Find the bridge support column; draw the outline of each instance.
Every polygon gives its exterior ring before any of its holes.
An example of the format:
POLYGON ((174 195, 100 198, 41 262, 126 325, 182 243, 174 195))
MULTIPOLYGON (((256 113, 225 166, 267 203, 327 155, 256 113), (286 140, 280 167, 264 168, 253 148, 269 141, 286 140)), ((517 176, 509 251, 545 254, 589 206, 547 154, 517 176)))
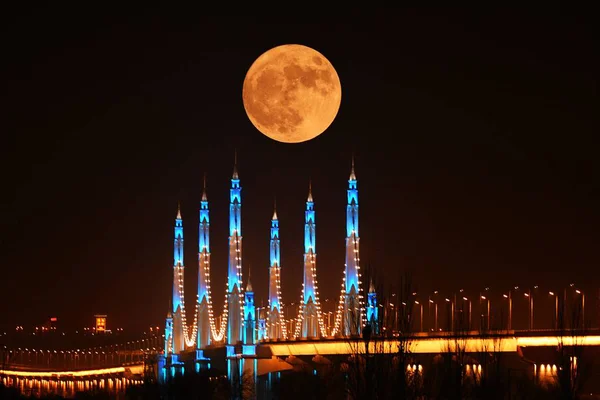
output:
POLYGON ((159 384, 165 384, 167 381, 166 356, 162 354, 158 356, 157 362, 158 380, 159 384))
POLYGON ((258 360, 256 356, 256 345, 243 345, 239 342, 236 346, 226 345, 227 353, 228 378, 230 382, 232 390, 232 399, 254 398, 257 391, 258 360))
POLYGON ((195 366, 195 370, 198 374, 198 372, 210 369, 210 358, 205 357, 204 354, 203 350, 197 349, 195 355, 195 360, 194 358, 195 366))
POLYGON ((162 383, 166 383, 177 375, 183 375, 185 372, 184 364, 179 358, 179 354, 170 354, 166 356, 161 355, 158 360, 158 378, 162 383))
POLYGON ((210 330, 209 305, 205 297, 200 304, 198 310, 198 316, 197 321, 198 325, 197 336, 197 348, 201 349, 206 347, 206 346, 210 345, 210 330))

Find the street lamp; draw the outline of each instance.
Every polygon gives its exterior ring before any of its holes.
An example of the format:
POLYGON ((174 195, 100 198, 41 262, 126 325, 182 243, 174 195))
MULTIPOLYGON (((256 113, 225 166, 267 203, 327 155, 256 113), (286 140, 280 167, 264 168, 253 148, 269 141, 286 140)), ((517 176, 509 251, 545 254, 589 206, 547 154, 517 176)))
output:
POLYGON ((445 298, 445 301, 451 305, 451 331, 454 331, 454 323, 455 315, 454 317, 455 311, 455 303, 450 300, 449 298, 445 298))
MULTIPOLYGON (((503 294, 504 298, 508 299, 509 312, 508 325, 508 331, 512 330, 512 310, 513 306, 512 301, 512 293, 513 289, 509 289, 508 294, 503 294)), ((519 290, 519 286, 514 286, 515 291, 519 290)))
POLYGON ((486 301, 487 305, 487 311, 486 320, 487 318, 486 330, 490 330, 490 307, 491 309, 490 303, 490 299, 483 295, 480 295, 480 313, 481 311, 481 300, 486 301))
POLYGON ((415 304, 419 306, 420 306, 420 332, 423 332, 423 304, 422 304, 417 300, 415 300, 415 304))
POLYGON ((549 295, 554 297, 555 299, 555 329, 558 330, 558 326, 559 310, 559 297, 555 292, 551 291, 549 291, 549 295))
POLYGON ((429 305, 434 304, 434 331, 438 332, 438 304, 432 300, 430 298, 429 300, 429 305))
POLYGON ((528 292, 524 293, 524 296, 528 298, 529 308, 529 330, 533 330, 533 311, 534 313, 533 304, 533 296, 530 289, 529 288, 528 292))
POLYGON ((585 329, 585 293, 582 291, 578 289, 575 289, 575 293, 577 294, 581 294, 582 300, 581 298, 582 310, 582 328, 585 329))
POLYGON ((468 311, 468 327, 469 331, 471 330, 472 314, 472 303, 468 298, 463 296, 462 300, 465 301, 467 301, 469 306, 468 311))
POLYGON ((512 296, 511 291, 510 289, 507 296, 507 294, 503 294, 503 298, 508 299, 508 315, 507 330, 509 330, 510 331, 512 327, 512 296))

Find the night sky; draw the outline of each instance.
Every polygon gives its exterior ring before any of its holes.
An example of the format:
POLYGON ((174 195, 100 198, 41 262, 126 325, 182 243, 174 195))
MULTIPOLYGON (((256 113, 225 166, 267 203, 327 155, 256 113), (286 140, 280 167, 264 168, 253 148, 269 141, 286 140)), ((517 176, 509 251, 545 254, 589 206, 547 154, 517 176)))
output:
POLYGON ((598 158, 598 43, 592 39, 592 14, 574 16, 563 10, 471 12, 402 9, 381 11, 345 10, 332 17, 207 16, 197 9, 76 9, 53 6, 5 13, 2 53, 2 197, 0 326, 40 324, 52 314, 66 327, 90 326, 94 313, 107 313, 109 328, 139 329, 164 322, 171 293, 173 229, 178 200, 181 204, 185 234, 186 294, 188 304, 194 300, 197 281, 197 222, 203 175, 207 175, 210 206, 213 296, 221 310, 227 263, 229 188, 236 148, 242 188, 243 273, 251 266, 257 305, 267 298, 269 228, 275 197, 281 226, 283 299, 296 302, 301 290, 304 208, 310 178, 315 201, 319 284, 322 298, 337 298, 344 264, 346 190, 351 158, 355 154, 360 204, 361 264, 376 270, 384 284, 396 283, 404 270, 412 271, 420 294, 437 288, 446 294, 461 288, 475 292, 488 286, 497 293, 514 284, 556 290, 573 282, 595 297, 599 291, 600 162, 598 158), (342 82, 342 104, 336 120, 323 135, 304 144, 283 144, 264 137, 249 123, 241 99, 243 77, 254 60, 267 49, 290 42, 314 47, 332 62, 342 82))

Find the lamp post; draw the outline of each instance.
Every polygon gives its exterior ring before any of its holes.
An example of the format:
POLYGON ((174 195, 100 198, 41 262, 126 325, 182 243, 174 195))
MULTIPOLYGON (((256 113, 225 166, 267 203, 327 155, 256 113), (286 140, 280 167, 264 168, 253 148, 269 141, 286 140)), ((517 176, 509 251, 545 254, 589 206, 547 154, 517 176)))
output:
POLYGON ((419 306, 420 306, 420 332, 423 332, 423 304, 422 304, 417 300, 415 300, 415 304, 419 306))
MULTIPOLYGON (((508 319, 508 330, 512 330, 512 311, 513 307, 512 294, 513 289, 509 289, 508 294, 503 294, 503 297, 508 299, 509 316, 508 319)), ((519 290, 519 286, 515 286, 513 291, 515 291, 519 290)))
MULTIPOLYGON (((432 299, 432 295, 429 295, 428 298, 428 321, 427 319, 428 325, 428 330, 431 331, 437 331, 437 302, 432 299), (435 307, 434 312, 434 324, 431 323, 432 314, 431 311, 432 303, 435 307), (434 328, 432 330, 432 326, 433 324, 434 328)), ((436 289, 433 293, 433 296, 437 296, 439 292, 436 289)))
POLYGON ((528 292, 524 293, 524 296, 527 297, 529 306, 529 330, 533 330, 533 311, 534 313, 533 304, 533 296, 531 292, 531 289, 529 289, 528 292))
POLYGON ((429 300, 429 305, 434 304, 434 331, 438 332, 438 304, 432 300, 430 298, 429 300))
POLYGON ((472 316, 472 303, 468 298, 463 296, 463 301, 467 301, 468 303, 468 328, 469 332, 471 330, 472 316))
POLYGON ((509 290, 508 294, 503 294, 503 298, 508 299, 508 313, 507 330, 509 330, 510 331, 512 327, 512 299, 511 290, 509 290))
POLYGON ((480 294, 480 311, 481 309, 481 300, 486 301, 487 305, 486 324, 486 330, 490 331, 490 307, 491 309, 490 303, 490 299, 485 296, 480 294))
POLYGON ((585 329, 585 293, 582 291, 578 289, 575 289, 575 293, 577 294, 581 294, 582 313, 582 329, 585 329))
POLYGON ((445 301, 451 305, 451 326, 451 330, 453 333, 454 329, 454 317, 455 309, 454 302, 452 302, 449 298, 445 298, 445 301))
POLYGON ((554 324, 555 330, 558 330, 558 326, 559 310, 559 297, 555 292, 551 291, 549 291, 549 295, 554 297, 555 299, 555 319, 554 324))

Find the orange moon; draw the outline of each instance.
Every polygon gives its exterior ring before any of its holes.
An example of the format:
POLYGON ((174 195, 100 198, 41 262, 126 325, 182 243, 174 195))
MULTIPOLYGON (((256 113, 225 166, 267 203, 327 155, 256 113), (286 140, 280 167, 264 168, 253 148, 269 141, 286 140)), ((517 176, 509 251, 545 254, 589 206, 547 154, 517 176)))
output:
POLYGON ((325 131, 335 119, 341 103, 341 84, 336 71, 328 59, 314 49, 302 45, 290 44, 273 48, 264 53, 252 64, 245 77, 242 94, 245 111, 253 125, 266 136, 279 142, 296 143, 311 140, 325 131))

